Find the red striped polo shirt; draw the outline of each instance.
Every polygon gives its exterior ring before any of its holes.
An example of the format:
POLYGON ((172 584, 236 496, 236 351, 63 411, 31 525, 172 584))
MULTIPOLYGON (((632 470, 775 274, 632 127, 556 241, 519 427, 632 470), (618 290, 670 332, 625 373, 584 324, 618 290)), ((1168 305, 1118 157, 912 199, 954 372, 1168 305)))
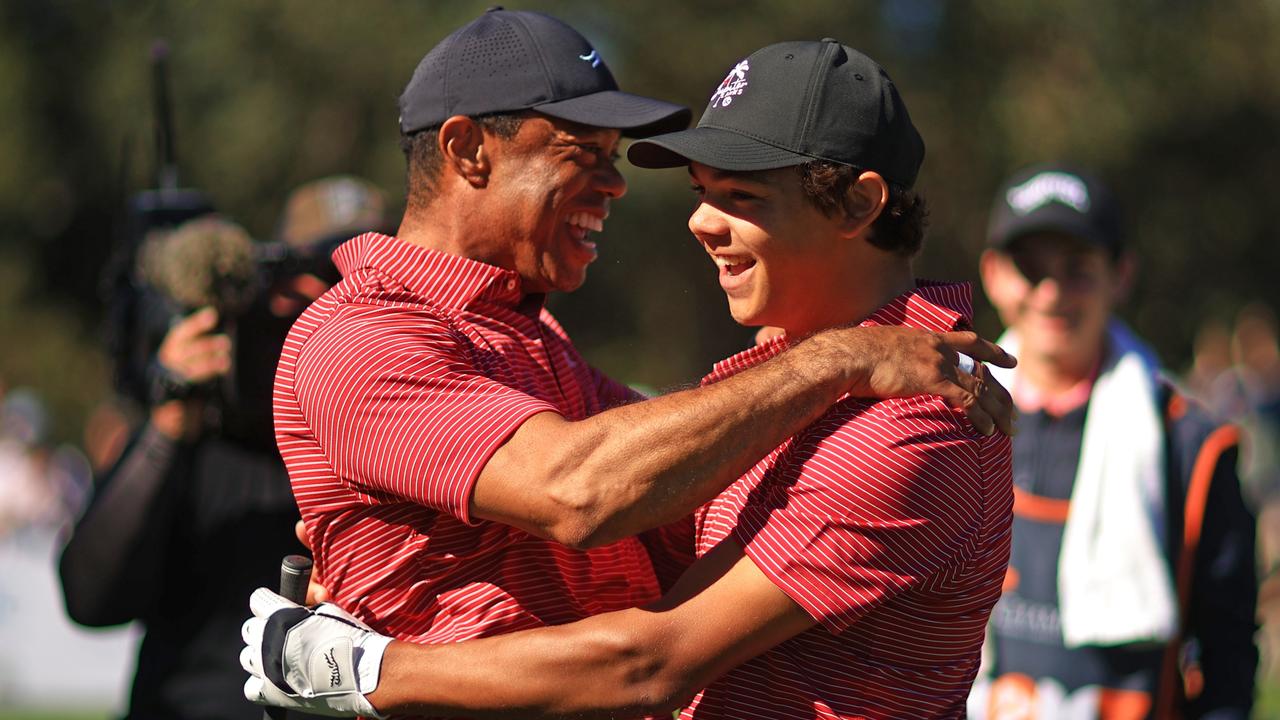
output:
MULTIPOLYGON (((936 395, 881 401, 845 397, 805 430, 785 442, 697 514, 698 552, 702 555, 731 535, 766 575, 820 624, 737 668, 705 689, 681 715, 695 719, 930 718, 964 717, 967 694, 976 673, 988 615, 999 594, 1009 556, 1012 500, 1009 439, 1001 435, 985 438, 936 395)), ((939 331, 968 327, 971 310, 968 285, 923 285, 877 311, 863 325, 901 325, 939 331)), ((785 336, 721 362, 704 382, 716 382, 770 358, 786 347, 785 336)))
POLYGON ((380 631, 411 642, 448 642, 561 623, 654 600, 659 592, 650 560, 638 539, 580 552, 504 525, 469 517, 471 491, 484 464, 522 422, 538 412, 554 412, 574 421, 635 398, 630 390, 607 379, 584 362, 538 296, 524 296, 517 273, 372 233, 349 240, 333 256, 344 278, 303 313, 286 339, 274 388, 276 434, 320 571, 337 602, 380 631))

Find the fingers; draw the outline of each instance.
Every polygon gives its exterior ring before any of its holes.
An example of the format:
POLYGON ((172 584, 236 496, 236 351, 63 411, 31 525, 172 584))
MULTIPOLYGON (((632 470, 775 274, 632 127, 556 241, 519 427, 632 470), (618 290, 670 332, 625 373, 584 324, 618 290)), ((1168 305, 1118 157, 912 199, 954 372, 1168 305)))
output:
POLYGON ((295 535, 301 545, 309 551, 312 550, 309 537, 307 533, 305 524, 303 520, 299 519, 295 524, 295 535))
POLYGON ((168 370, 193 383, 205 382, 229 371, 231 364, 231 340, 224 334, 209 334, 216 326, 219 314, 212 308, 204 308, 176 323, 166 336, 158 352, 158 359, 168 370))
POLYGON ((256 618, 265 618, 278 610, 290 608, 296 608, 301 607, 267 588, 260 587, 253 592, 250 597, 250 608, 256 618))
POLYGON ((320 579, 313 575, 311 580, 308 585, 306 597, 306 601, 309 606, 325 603, 331 600, 330 594, 320 579))
POLYGON ((1007 389, 995 379, 984 366, 978 364, 975 375, 982 383, 977 393, 978 402, 993 420, 1000 432, 1008 436, 1016 435, 1016 422, 1018 413, 1011 396, 1007 389))
POLYGON ((1011 397, 1006 389, 992 377, 984 365, 976 364, 973 374, 954 371, 954 377, 947 377, 954 385, 941 393, 953 406, 961 409, 978 431, 989 436, 998 430, 1006 435, 1012 436, 1016 431, 1015 425, 1017 413, 1011 397))
POLYGON ((258 665, 257 659, 259 654, 254 647, 247 646, 242 649, 239 657, 241 666, 245 671, 255 676, 261 676, 262 672, 258 665))
POLYGON ((246 699, 257 704, 264 704, 263 691, 264 682, 261 678, 255 675, 250 677, 245 683, 243 687, 243 692, 246 699))
POLYGON ((246 645, 255 646, 260 645, 262 638, 265 625, 265 619, 258 617, 251 617, 242 624, 241 632, 242 640, 246 645))
POLYGON ((968 355, 978 361, 990 363, 1000 367, 1011 368, 1016 366, 1016 358, 1006 352, 999 346, 980 337, 976 333, 969 331, 944 332, 939 336, 942 342, 954 350, 968 355))
POLYGON ((951 401, 954 407, 960 408, 979 432, 987 436, 992 435, 996 428, 996 421, 986 405, 981 401, 982 381, 973 375, 957 372, 954 379, 957 401, 951 401))
POLYGON ((196 336, 202 335, 212 330, 217 325, 218 319, 217 310, 211 307, 205 307, 196 311, 174 324, 168 335, 177 340, 186 340, 196 336))

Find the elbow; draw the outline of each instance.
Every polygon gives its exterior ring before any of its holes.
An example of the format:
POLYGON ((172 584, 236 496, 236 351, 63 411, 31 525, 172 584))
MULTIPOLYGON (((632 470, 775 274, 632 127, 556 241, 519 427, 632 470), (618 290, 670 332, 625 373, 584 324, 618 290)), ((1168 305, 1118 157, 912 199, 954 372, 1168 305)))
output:
POLYGON ((688 705, 697 693, 697 689, 690 687, 689 683, 679 678, 655 677, 646 683, 638 694, 636 707, 641 714, 659 717, 668 716, 688 705))
POLYGON ((566 509, 561 505, 557 505, 563 510, 548 529, 547 534, 551 540, 576 550, 588 550, 605 545, 612 541, 602 532, 603 528, 589 513, 566 509))
POLYGON ((74 563, 69 569, 67 560, 64 558, 59 569, 63 600, 66 613, 73 622, 86 627, 108 627, 129 622, 132 618, 124 616, 104 601, 106 590, 86 580, 85 573, 75 571, 74 563))
POLYGON ((610 504, 609 495, 599 490, 600 478, 582 468, 559 475, 557 481, 548 485, 548 496, 553 515, 546 527, 549 538, 561 544, 577 550, 587 550, 603 546, 619 539, 614 518, 617 514, 610 504))
POLYGON ((612 668, 610 686, 619 695, 605 702, 611 711, 663 717, 687 705, 699 689, 693 682, 695 673, 684 667, 670 642, 661 640, 641 631, 626 631, 619 633, 610 633, 612 637, 608 639, 610 661, 604 664, 612 668))
POLYGON ((128 620, 114 617, 103 608, 101 603, 94 602, 92 598, 88 597, 91 593, 82 592, 64 582, 63 593, 64 605, 68 616, 73 622, 86 627, 106 627, 123 623, 128 620))
POLYGON ((620 513, 611 508, 606 501, 583 497, 585 493, 578 493, 578 497, 569 502, 559 497, 555 505, 558 511, 554 522, 548 527, 548 538, 576 550, 589 550, 616 542, 634 534, 625 528, 620 513))

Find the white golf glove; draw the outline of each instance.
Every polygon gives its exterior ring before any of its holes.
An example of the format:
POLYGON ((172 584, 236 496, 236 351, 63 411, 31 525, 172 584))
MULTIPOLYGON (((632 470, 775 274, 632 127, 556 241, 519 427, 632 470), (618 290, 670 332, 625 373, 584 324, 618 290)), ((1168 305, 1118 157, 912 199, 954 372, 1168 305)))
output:
POLYGON ((265 588, 259 588, 250 597, 250 607, 254 616, 242 625, 242 637, 246 645, 240 654, 241 665, 251 675, 244 687, 245 696, 254 703, 301 710, 313 714, 342 717, 357 716, 384 718, 364 696, 376 689, 384 652, 391 638, 375 633, 372 629, 332 603, 323 603, 311 609, 300 606, 265 588))

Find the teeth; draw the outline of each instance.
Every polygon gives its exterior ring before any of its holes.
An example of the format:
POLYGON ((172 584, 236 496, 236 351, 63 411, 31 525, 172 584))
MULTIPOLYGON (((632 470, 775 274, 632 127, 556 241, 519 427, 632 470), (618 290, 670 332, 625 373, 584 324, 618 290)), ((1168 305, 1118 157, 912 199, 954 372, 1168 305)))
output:
POLYGON ((578 212, 570 215, 567 222, 571 225, 583 228, 589 231, 600 232, 603 230, 603 220, 597 216, 584 212, 578 212))
POLYGON ((722 268, 726 268, 734 266, 741 265, 751 262, 750 258, 744 257, 732 257, 716 255, 713 255, 712 258, 716 265, 722 268))

